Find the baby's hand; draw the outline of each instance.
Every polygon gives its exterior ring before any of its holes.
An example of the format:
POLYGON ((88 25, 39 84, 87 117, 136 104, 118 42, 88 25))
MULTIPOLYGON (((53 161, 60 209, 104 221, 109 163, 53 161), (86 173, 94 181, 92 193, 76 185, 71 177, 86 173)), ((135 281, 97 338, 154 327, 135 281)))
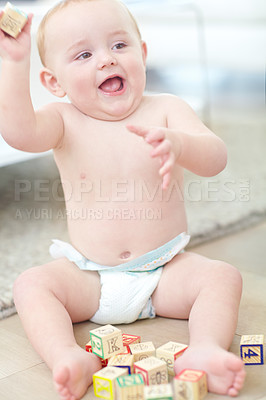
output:
POLYGON ((176 156, 173 150, 172 142, 167 138, 167 133, 168 129, 166 128, 157 127, 147 128, 139 126, 131 125, 127 125, 127 129, 132 132, 144 138, 145 141, 153 147, 153 149, 151 153, 151 157, 159 157, 161 165, 159 172, 163 179, 162 186, 163 190, 167 189, 170 183, 172 170, 176 160, 176 156))
MULTIPOLYGON (((5 60, 18 62, 24 59, 29 56, 31 47, 31 39, 30 32, 33 14, 29 14, 27 22, 22 31, 16 39, 10 36, 5 33, 0 29, 0 57, 5 60)), ((0 20, 3 14, 3 11, 0 11, 0 20)))

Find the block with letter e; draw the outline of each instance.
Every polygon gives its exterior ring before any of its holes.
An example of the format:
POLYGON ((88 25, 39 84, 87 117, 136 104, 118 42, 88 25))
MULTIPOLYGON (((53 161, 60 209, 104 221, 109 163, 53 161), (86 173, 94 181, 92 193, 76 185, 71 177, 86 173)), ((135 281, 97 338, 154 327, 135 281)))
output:
POLYGON ((240 346, 240 355, 245 365, 260 365, 264 364, 264 335, 244 335, 241 337, 240 346))
POLYGON ((174 384, 175 400, 200 400, 204 398, 207 393, 207 379, 205 371, 185 369, 174 378, 174 384))
POLYGON ((123 348, 122 333, 119 329, 111 325, 105 325, 90 331, 90 337, 92 349, 92 352, 103 359, 111 358, 113 356, 122 352, 123 352, 123 348))

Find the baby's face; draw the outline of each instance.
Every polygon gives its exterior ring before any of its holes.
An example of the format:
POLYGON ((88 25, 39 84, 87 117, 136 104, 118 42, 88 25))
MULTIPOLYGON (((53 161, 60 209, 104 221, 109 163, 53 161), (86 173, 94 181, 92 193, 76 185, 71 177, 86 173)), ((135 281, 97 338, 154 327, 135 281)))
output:
POLYGON ((45 44, 46 52, 46 65, 53 73, 57 81, 72 103, 83 113, 95 118, 105 120, 120 120, 128 116, 137 108, 141 101, 146 82, 145 71, 146 49, 145 45, 140 39, 133 22, 126 10, 118 3, 105 0, 98 1, 73 3, 53 15, 47 23, 45 44))

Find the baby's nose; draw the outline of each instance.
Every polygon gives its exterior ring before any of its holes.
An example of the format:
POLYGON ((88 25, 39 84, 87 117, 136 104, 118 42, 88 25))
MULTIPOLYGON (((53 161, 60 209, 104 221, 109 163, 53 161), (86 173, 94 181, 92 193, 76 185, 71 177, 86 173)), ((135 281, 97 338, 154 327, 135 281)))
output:
POLYGON ((117 61, 115 57, 110 53, 106 53, 102 55, 99 57, 98 66, 97 66, 100 70, 106 67, 111 66, 117 65, 117 61))

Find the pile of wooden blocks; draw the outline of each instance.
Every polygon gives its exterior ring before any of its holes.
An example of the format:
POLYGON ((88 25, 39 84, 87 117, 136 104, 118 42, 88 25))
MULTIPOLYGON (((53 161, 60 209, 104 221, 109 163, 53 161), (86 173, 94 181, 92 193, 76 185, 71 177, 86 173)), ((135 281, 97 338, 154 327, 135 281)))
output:
POLYGON ((189 370, 184 370, 179 375, 175 376, 173 384, 168 383, 168 375, 174 376, 174 361, 187 349, 187 345, 174 342, 169 342, 156 349, 152 342, 141 342, 140 336, 124 334, 118 329, 111 325, 105 325, 90 331, 90 341, 86 346, 86 350, 95 354, 100 357, 104 368, 94 374, 93 379, 94 390, 95 396, 108 400, 186 400, 200 400, 204 398, 207 393, 207 380, 205 371, 189 370))

